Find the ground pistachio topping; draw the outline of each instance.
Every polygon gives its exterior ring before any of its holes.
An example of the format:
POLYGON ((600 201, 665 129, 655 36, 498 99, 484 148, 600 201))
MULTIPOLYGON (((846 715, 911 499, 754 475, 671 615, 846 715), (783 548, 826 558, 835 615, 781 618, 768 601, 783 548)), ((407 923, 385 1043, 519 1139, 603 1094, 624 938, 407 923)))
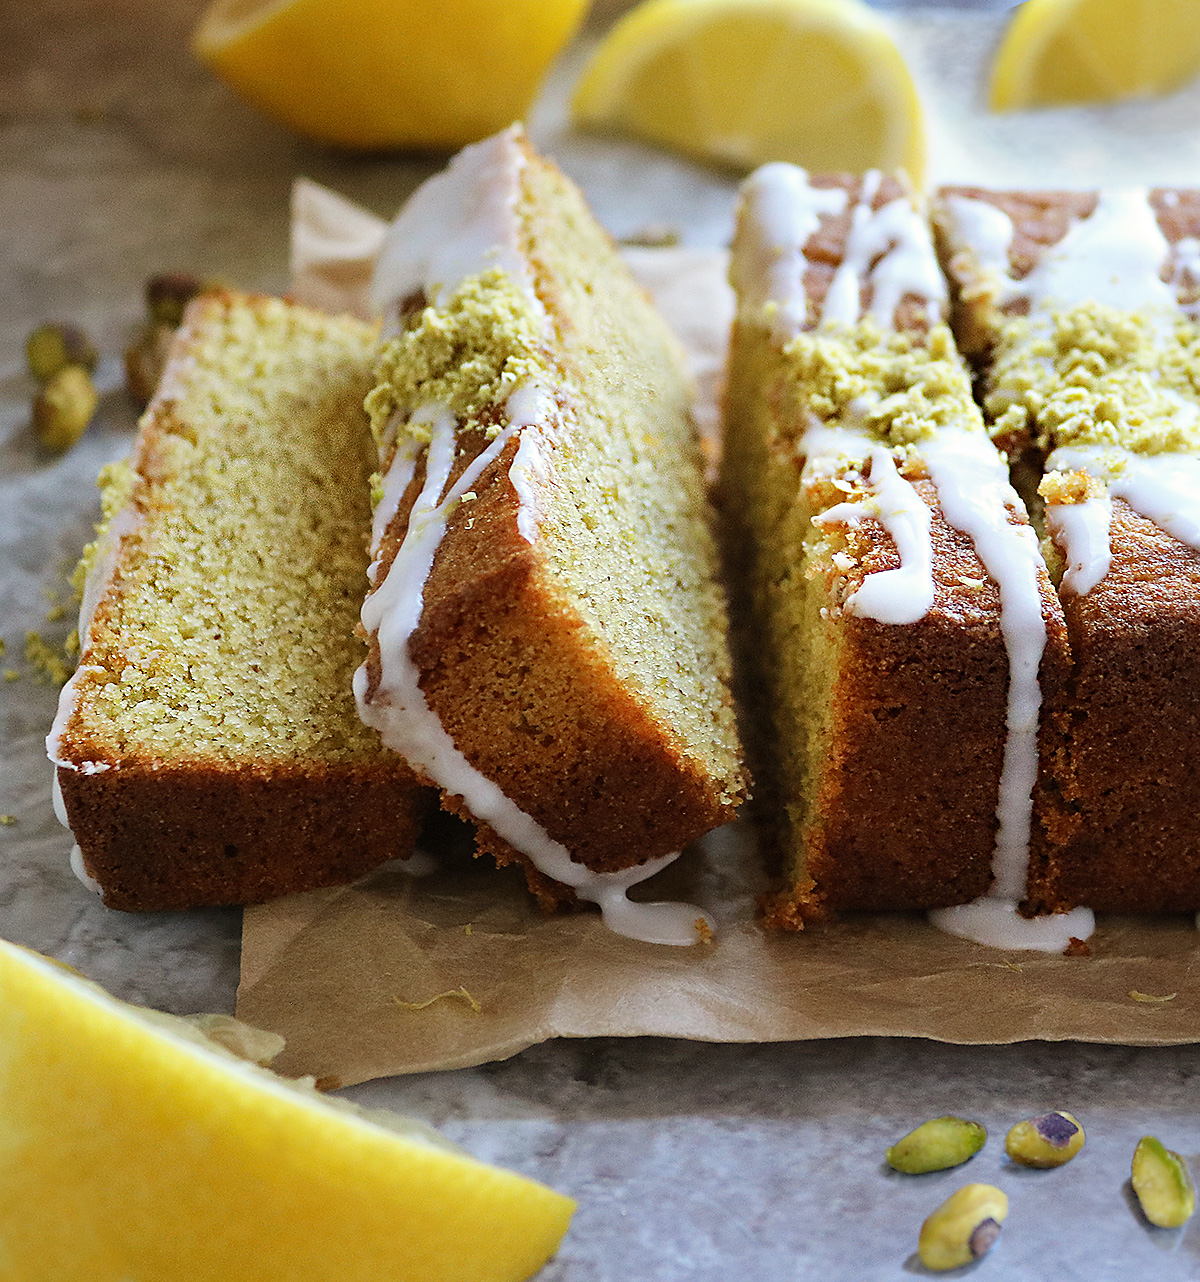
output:
POLYGON ((442 307, 427 306, 414 317, 409 327, 384 345, 378 362, 376 385, 365 401, 376 440, 382 444, 388 426, 396 412, 409 416, 425 403, 446 405, 463 426, 485 428, 496 425, 489 411, 503 404, 517 387, 528 384, 546 367, 542 351, 544 323, 530 294, 501 269, 492 269, 464 280, 442 307))
POLYGON ((1147 454, 1200 450, 1200 329, 1182 321, 1165 325, 1159 316, 1089 303, 1045 317, 1040 315, 1009 320, 1001 333, 985 405, 998 440, 1025 439, 1045 450, 1068 445, 1109 445, 1147 454))
POLYGON ((885 333, 868 320, 849 327, 837 326, 801 333, 786 346, 784 354, 788 363, 786 381, 792 395, 803 401, 802 413, 817 416, 826 426, 853 428, 892 446, 914 445, 947 426, 969 427, 978 421, 968 378, 947 327, 938 324, 924 338, 903 333, 885 333))

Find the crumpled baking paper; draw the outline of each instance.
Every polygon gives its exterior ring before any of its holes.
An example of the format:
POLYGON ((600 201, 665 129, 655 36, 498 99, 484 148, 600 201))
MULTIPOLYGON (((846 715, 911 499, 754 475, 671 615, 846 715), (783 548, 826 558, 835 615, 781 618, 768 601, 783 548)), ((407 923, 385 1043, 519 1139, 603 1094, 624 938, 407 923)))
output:
MULTIPOLYGON (((769 935, 755 920, 755 901, 765 884, 748 824, 710 833, 672 866, 633 892, 633 897, 683 899, 707 909, 718 924, 713 942, 684 949, 646 944, 613 935, 592 911, 547 917, 533 905, 518 873, 464 857, 453 840, 430 852, 438 870, 419 878, 397 865, 384 866, 353 886, 313 892, 245 910, 238 1018, 286 1036, 287 1046, 275 1067, 334 1086, 393 1074, 459 1067, 503 1058, 550 1037, 653 1036, 724 1042, 753 1042, 871 1035, 914 1036, 975 1045, 1037 1039, 1156 1045, 1200 1040, 1200 994, 1193 980, 1200 958, 1200 938, 1190 916, 1147 918, 1102 916, 1088 956, 1068 957, 988 949, 935 931, 920 914, 857 915, 795 935, 769 935)), ((367 315, 366 288, 385 225, 344 198, 302 179, 293 194, 293 294, 300 302, 367 315)), ((699 384, 699 422, 713 431, 731 302, 720 251, 630 248, 626 256, 686 346, 699 384)))

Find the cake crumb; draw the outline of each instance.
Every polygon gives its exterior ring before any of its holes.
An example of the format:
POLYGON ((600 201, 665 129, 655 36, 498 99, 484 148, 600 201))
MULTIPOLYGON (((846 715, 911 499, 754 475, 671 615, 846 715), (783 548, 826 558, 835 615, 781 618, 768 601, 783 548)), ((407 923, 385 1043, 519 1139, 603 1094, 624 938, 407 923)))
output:
POLYGON ((464 934, 468 936, 472 935, 473 931, 471 923, 467 923, 464 927, 464 934))
POLYGON ((1168 1002, 1172 1000, 1177 996, 1176 991, 1166 995, 1154 995, 1134 990, 1129 990, 1128 997, 1132 1000, 1143 1003, 1150 1003, 1155 1004, 1168 1002))
POLYGON ((711 944, 714 937, 714 932, 707 918, 703 916, 699 916, 694 923, 694 928, 696 932, 698 944, 711 944))
POLYGON ((1084 940, 1080 938, 1072 936, 1063 951, 1063 956, 1091 956, 1092 951, 1089 944, 1084 940))
POLYGON ((453 990, 448 990, 437 994, 421 1002, 408 1002, 396 997, 392 998, 395 1004, 404 1009, 416 1011, 428 1007, 438 1001, 447 998, 453 998, 465 1002, 476 1013, 481 1013, 483 1008, 476 998, 472 996, 464 986, 453 990))
POLYGON ((60 655, 56 649, 48 644, 37 631, 31 631, 26 634, 25 647, 25 658, 37 673, 47 678, 56 685, 63 686, 72 674, 73 668, 60 655))

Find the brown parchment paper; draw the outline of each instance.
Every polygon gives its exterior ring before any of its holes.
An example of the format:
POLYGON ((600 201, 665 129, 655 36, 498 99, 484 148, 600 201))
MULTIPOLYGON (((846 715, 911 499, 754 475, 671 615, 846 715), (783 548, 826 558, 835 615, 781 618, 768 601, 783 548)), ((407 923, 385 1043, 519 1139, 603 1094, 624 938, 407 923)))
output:
MULTIPOLYGON (((1086 957, 1001 952, 943 935, 916 914, 859 915, 791 937, 766 934, 755 920, 754 903, 764 885, 749 825, 736 824, 710 835, 634 894, 635 898, 682 898, 706 908, 718 922, 714 941, 688 949, 649 945, 615 936, 590 911, 546 918, 533 906, 514 870, 497 871, 449 850, 431 850, 439 871, 417 878, 397 865, 385 866, 353 886, 295 896, 245 911, 238 1016, 287 1037, 280 1070, 348 1084, 379 1076, 469 1065, 505 1057, 552 1037, 657 1035, 707 1041, 753 1042, 869 1035, 917 1036, 958 1043, 1001 1043, 1034 1039, 1157 1045, 1200 1040, 1200 939, 1190 915, 1157 919, 1103 916, 1086 957)), ((365 291, 384 224, 341 197, 302 179, 293 194, 293 295, 318 306, 369 314, 365 291)), ((719 251, 632 248, 627 255, 688 348, 700 388, 702 424, 711 429, 731 306, 719 251)))

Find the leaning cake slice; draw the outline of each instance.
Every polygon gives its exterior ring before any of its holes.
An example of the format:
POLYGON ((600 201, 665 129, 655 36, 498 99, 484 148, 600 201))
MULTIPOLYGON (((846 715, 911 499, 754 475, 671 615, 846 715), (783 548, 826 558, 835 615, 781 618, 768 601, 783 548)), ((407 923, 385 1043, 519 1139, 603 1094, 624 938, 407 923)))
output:
POLYGON ((678 347, 572 185, 514 129, 469 148, 415 194, 390 231, 373 285, 390 334, 368 404, 380 446, 381 492, 375 514, 373 586, 362 613, 371 653, 356 682, 362 717, 477 827, 479 850, 523 867, 532 890, 547 904, 576 897, 599 903, 610 926, 642 938, 687 944, 696 938, 696 909, 629 904, 624 890, 665 866, 688 841, 733 817, 744 788, 728 681, 725 617, 686 374, 678 347))
POLYGON ((103 476, 105 526, 84 560, 90 565, 80 617, 81 665, 63 691, 48 750, 57 767, 58 810, 79 843, 72 862, 111 907, 141 911, 248 902, 350 880, 378 863, 412 853, 420 791, 404 760, 382 746, 357 718, 350 682, 364 651, 354 632, 365 569, 373 447, 362 400, 370 386, 375 329, 268 298, 212 293, 191 304, 157 393, 142 420, 131 460, 103 476))
POLYGON ((1061 900, 1120 912, 1200 909, 1200 780, 1192 748, 1200 728, 1200 388, 1200 332, 1194 322, 1200 290, 1200 191, 1130 189, 1068 194, 945 189, 936 206, 943 254, 957 291, 959 325, 985 354, 985 405, 994 438, 1032 463, 1026 472, 1040 482, 1050 558, 1060 589, 1075 664, 1067 747, 1059 777, 1065 809, 1056 844, 1054 895, 1061 900))
POLYGON ((1061 613, 1026 513, 988 436, 943 316, 946 292, 925 222, 900 184, 888 178, 813 178, 790 165, 769 165, 743 186, 730 275, 739 295, 728 397, 723 489, 736 579, 744 584, 754 652, 745 665, 762 673, 755 703, 765 710, 759 757, 771 771, 784 885, 767 903, 770 923, 793 929, 838 909, 948 908, 937 924, 989 942, 1058 949, 1086 926, 1017 915, 1058 906, 1044 897, 1048 795, 1038 771, 1052 756, 1067 658, 1061 613))

